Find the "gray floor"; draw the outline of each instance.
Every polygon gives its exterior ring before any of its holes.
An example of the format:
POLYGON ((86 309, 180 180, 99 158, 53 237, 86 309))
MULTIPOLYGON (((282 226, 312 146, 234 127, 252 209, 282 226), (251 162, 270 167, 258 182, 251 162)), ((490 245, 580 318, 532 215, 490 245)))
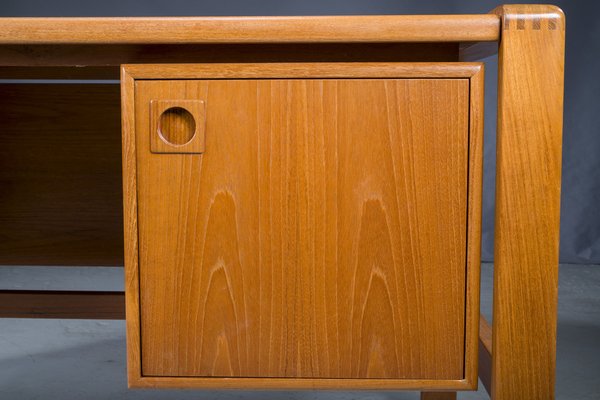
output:
MULTIPOLYGON (((0 399, 148 399, 240 399, 244 400, 273 399, 418 399, 417 393, 366 392, 252 392, 230 391, 155 391, 127 390, 125 375, 125 326, 124 321, 50 320, 0 319, 0 399)), ((600 266, 562 265, 560 272, 560 285, 557 372, 557 399, 600 399, 600 266)), ((20 268, 0 267, 0 289, 41 289, 122 290, 122 270, 110 268, 20 268)), ((482 312, 491 318, 492 266, 484 263, 482 277, 482 312)), ((460 393, 459 399, 488 399, 481 388, 479 392, 460 393)))

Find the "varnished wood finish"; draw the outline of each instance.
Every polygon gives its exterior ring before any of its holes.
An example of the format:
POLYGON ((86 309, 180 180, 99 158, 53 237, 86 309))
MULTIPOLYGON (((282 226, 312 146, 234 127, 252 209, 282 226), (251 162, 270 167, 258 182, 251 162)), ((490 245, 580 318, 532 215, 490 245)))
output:
POLYGON ((420 398, 422 400, 456 400, 457 396, 457 392, 422 392, 420 398))
POLYGON ((481 344, 484 348, 487 353, 491 355, 492 349, 492 327, 485 318, 481 314, 480 318, 479 333, 479 340, 481 344))
POLYGON ((151 388, 202 389, 235 390, 241 389, 246 390, 361 390, 379 391, 384 390, 402 390, 419 391, 424 389, 431 390, 472 390, 472 384, 464 380, 414 379, 397 380, 393 379, 332 379, 310 378, 264 378, 260 377, 246 378, 214 377, 205 377, 201 378, 191 377, 144 377, 129 382, 129 387, 151 389, 151 388))
POLYGON ((2 122, 0 133, 0 188, 0 265, 90 265, 123 266, 123 243, 120 150, 119 85, 0 84, 0 115, 2 122))
POLYGON ((147 43, 302 43, 334 42, 339 43, 362 42, 425 42, 496 41, 499 37, 499 18, 493 14, 481 15, 390 15, 368 16, 289 16, 267 17, 170 17, 154 18, 150 17, 124 18, 0 18, 0 44, 71 44, 94 43, 106 44, 147 43))
POLYGON ((244 63, 184 64, 124 65, 129 75, 138 79, 197 79, 201 77, 205 79, 234 79, 238 78, 251 79, 305 78, 309 79, 318 78, 396 78, 400 76, 406 78, 448 78, 450 72, 454 78, 470 78, 482 70, 482 63, 404 63, 382 62, 348 63, 244 63))
POLYGON ((142 372, 150 376, 192 376, 461 379, 463 375, 466 209, 468 109, 468 80, 412 80, 398 81, 350 80, 210 81, 139 81, 136 85, 136 109, 142 325, 142 372), (207 105, 207 144, 202 157, 152 155, 148 150, 147 105, 150 99, 163 98, 203 99, 207 105), (427 243, 442 243, 443 251, 433 252, 427 243), (411 108, 408 101, 426 106, 411 108), (435 293, 444 293, 443 303, 435 293))
POLYGON ((150 101, 150 148, 153 153, 167 153, 198 154, 204 152, 205 146, 205 127, 206 123, 205 112, 205 103, 200 100, 184 100, 156 99, 150 101))
POLYGON ((135 133, 134 79, 122 69, 121 80, 121 114, 122 132, 123 206, 124 241, 126 318, 127 356, 127 372, 129 385, 133 387, 133 383, 141 381, 140 326, 139 273, 137 201, 136 175, 137 177, 135 133))
POLYGON ((496 195, 492 381, 492 399, 499 400, 530 399, 550 400, 554 398, 555 372, 560 194, 565 21, 563 13, 556 7, 540 5, 522 6, 502 6, 495 11, 503 18, 499 57, 499 80, 496 195))
MULTIPOLYGON (((354 70, 345 65, 316 68, 316 74, 372 78, 368 80, 182 81, 137 81, 136 122, 123 114, 126 209, 127 283, 128 313, 139 313, 138 278, 142 286, 142 343, 136 321, 128 321, 130 384, 141 387, 292 387, 471 388, 475 383, 462 377, 472 375, 477 362, 451 356, 464 352, 464 334, 472 337, 472 321, 465 321, 465 285, 474 283, 479 261, 465 272, 465 247, 467 210, 467 151, 480 152, 481 131, 467 133, 481 122, 468 124, 468 111, 477 116, 482 108, 473 107, 479 96, 469 96, 469 79, 481 69, 479 65, 446 66, 445 79, 373 80, 381 76, 444 76, 439 69, 426 65, 357 65, 354 70), (153 98, 175 94, 182 98, 203 98, 207 106, 207 152, 201 156, 179 155, 151 155, 148 150, 148 102, 153 98), (215 378, 172 378, 176 375, 291 376, 305 379, 215 378), (141 277, 137 267, 134 202, 139 200, 141 277), (429 239, 445 243, 448 251, 441 261, 426 245, 429 239), (410 245, 411 229, 417 217, 423 226, 410 245), (379 112, 364 112, 387 105, 394 111, 382 119, 379 112), (405 100, 411 94, 428 107, 410 107, 405 100), (385 230, 390 234, 378 250, 373 245, 385 230), (443 181, 443 196, 426 178, 443 181), (376 329, 382 320, 392 321, 391 331, 376 329), (325 265, 355 265, 354 272, 325 265), (369 258, 376 255, 380 267, 373 271, 369 258), (430 115, 450 102, 454 105, 446 112, 430 115), (355 349, 380 343, 365 354, 355 349), (356 377, 360 379, 314 379, 310 377, 356 377), (405 208, 408 203, 423 205, 420 211, 405 208), (133 150, 135 126, 138 130, 137 152, 133 150), (408 182, 414 178, 423 183, 415 189, 408 182), (428 313, 418 314, 419 303, 428 308, 428 313), (439 220, 433 225, 424 222, 433 215, 439 220), (133 152, 139 157, 138 166, 130 159, 133 152), (392 260, 405 260, 400 270, 392 260), (139 199, 134 199, 136 174, 139 199), (409 300, 416 289, 420 300, 409 300), (435 293, 446 293, 443 304, 435 293), (446 134, 428 136, 432 129, 446 134), (142 378, 140 347, 144 356, 142 378), (420 285, 434 290, 419 292, 420 285), (148 376, 157 374, 172 375, 164 378, 148 376), (160 356, 166 351, 179 357, 160 356), (363 181, 360 193, 353 189, 363 181), (406 379, 363 379, 369 377, 406 379)), ((125 67, 123 79, 124 107, 131 113, 134 85, 130 70, 140 79, 145 73, 155 79, 161 72, 161 66, 125 67)), ((263 76, 301 76, 306 65, 262 65, 263 76)), ((229 67, 215 66, 208 78, 224 75, 233 79, 233 67, 239 78, 258 76, 257 69, 247 66, 229 67)), ((162 73, 176 79, 195 70, 202 79, 210 71, 202 66, 181 66, 162 73)), ((475 173, 468 178, 474 193, 482 186, 475 173)), ((469 295, 467 316, 479 304, 469 295)), ((469 168, 478 163, 471 158, 469 168)))
POLYGON ((476 389, 478 380, 478 348, 477 343, 478 337, 480 290, 481 238, 481 232, 483 163, 484 95, 484 65, 480 63, 480 68, 473 74, 470 80, 469 115, 469 164, 468 175, 467 244, 467 261, 466 316, 467 324, 465 328, 466 339, 465 344, 466 359, 470 367, 465 369, 465 379, 471 383, 471 389, 476 389))
MULTIPOLYGON (((462 78, 470 80, 470 117, 467 226, 467 267, 480 255, 475 243, 479 233, 480 181, 481 77, 471 68, 451 67, 448 74, 431 64, 416 65, 422 75, 400 68, 386 76, 376 76, 375 61, 389 64, 400 61, 462 61, 479 59, 495 53, 500 39, 496 251, 493 341, 485 320, 481 319, 480 374, 488 391, 493 385, 493 399, 553 399, 555 360, 556 298, 564 40, 564 15, 552 6, 502 6, 487 16, 419 16, 232 18, 126 18, 122 19, 0 18, 0 78, 19 79, 46 78, 117 79, 117 66, 124 63, 217 63, 213 66, 226 72, 211 72, 206 67, 190 66, 172 69, 130 67, 130 73, 141 79, 199 79, 227 78, 266 79, 258 68, 226 66, 232 63, 273 63, 340 62, 361 67, 355 78, 462 78), (494 349, 492 363, 490 341, 494 349)), ((120 264, 121 255, 112 240, 119 240, 117 209, 112 203, 118 196, 118 174, 113 169, 118 145, 113 140, 115 110, 106 106, 104 94, 88 90, 50 98, 31 85, 34 100, 26 104, 26 95, 16 94, 17 106, 6 101, 20 90, 2 86, 4 130, 0 133, 3 193, 2 202, 2 262, 13 264, 120 264), (75 138, 72 121, 85 136, 85 150, 75 138), (57 229, 59 211, 67 210, 65 227, 57 229), (41 119, 31 118, 32 110, 45 110, 41 119), (72 180, 57 180, 57 170, 72 180), (85 116, 96 101, 94 117, 85 116), (70 98, 70 111, 60 98, 70 98), (87 226, 93 213, 99 221, 87 226), (80 129, 83 120, 93 123, 80 129), (40 131, 42 122, 51 128, 40 131), (41 191, 35 189, 39 175, 41 191)), ((471 292, 478 290, 478 271, 468 267, 466 276, 465 377, 455 380, 425 379, 343 379, 142 377, 141 360, 134 101, 134 77, 124 71, 122 82, 125 249, 129 383, 138 387, 267 388, 340 388, 440 390, 473 388, 476 383, 477 349, 471 337, 477 336, 477 301, 471 292)), ((45 316, 93 316, 54 292, 50 298, 20 293, 24 303, 14 303, 15 295, 6 293, 7 313, 32 316, 31 302, 47 299, 45 316), (52 307, 64 300, 63 309, 52 307)), ((309 67, 323 79, 342 79, 353 70, 348 64, 333 72, 305 64, 287 74, 271 74, 268 79, 315 78, 301 69, 309 67)), ((285 206, 303 211, 293 222, 307 227, 315 203, 293 201, 285 206)), ((306 175, 297 177, 296 193, 308 193, 317 186, 300 185, 312 181, 306 175)), ((307 154, 298 152, 294 161, 295 167, 308 159, 307 154)), ((310 342, 312 337, 294 337, 298 344, 310 342)), ((315 145, 301 136, 298 140, 310 147, 315 145)), ((290 304, 291 309, 302 309, 305 303, 290 304)), ((265 234, 263 229, 253 240, 261 241, 265 234)), ((256 218, 264 217, 264 206, 256 218)), ((296 280, 298 288, 307 282, 296 280)), ((318 356, 331 357, 326 351, 318 356)))
POLYGON ((42 291, 20 290, 0 290, 0 318, 49 318, 72 319, 125 319, 125 301, 123 292, 64 291, 42 291))
POLYGON ((478 370, 479 377, 488 393, 492 393, 491 385, 492 355, 492 328, 483 316, 480 316, 479 341, 479 363, 478 370))

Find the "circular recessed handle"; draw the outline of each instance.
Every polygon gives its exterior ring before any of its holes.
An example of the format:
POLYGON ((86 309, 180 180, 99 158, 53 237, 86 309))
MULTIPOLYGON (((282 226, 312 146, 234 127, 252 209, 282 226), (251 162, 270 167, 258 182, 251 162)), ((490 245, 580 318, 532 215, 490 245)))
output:
POLYGON ((179 146, 187 144, 193 139, 196 129, 196 122, 193 115, 189 111, 182 107, 178 106, 174 106, 163 111, 159 118, 158 128, 158 132, 162 139, 169 144, 175 146, 179 146))
POLYGON ((206 112, 204 100, 196 99, 178 99, 174 100, 164 99, 152 99, 150 103, 150 152, 160 154, 200 154, 205 151, 206 112))

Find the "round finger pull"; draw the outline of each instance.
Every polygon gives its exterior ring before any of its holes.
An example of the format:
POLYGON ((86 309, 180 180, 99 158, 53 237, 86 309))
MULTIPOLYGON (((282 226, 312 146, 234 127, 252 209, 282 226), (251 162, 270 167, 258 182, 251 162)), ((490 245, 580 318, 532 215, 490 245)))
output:
POLYGON ((171 107, 162 112, 159 119, 158 129, 160 135, 163 140, 172 145, 180 146, 190 142, 194 136, 196 129, 196 123, 192 113, 181 107, 171 107))
POLYGON ((151 110, 150 135, 150 150, 154 153, 203 153, 205 145, 205 103, 201 100, 152 100, 150 103, 151 110))

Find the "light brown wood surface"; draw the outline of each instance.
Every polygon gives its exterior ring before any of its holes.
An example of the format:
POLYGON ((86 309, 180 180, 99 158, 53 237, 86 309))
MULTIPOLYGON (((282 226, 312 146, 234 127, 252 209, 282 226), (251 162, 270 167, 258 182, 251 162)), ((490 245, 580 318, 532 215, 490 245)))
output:
POLYGON ((46 84, 0 84, 0 116, 2 123, 0 134, 0 185, 2 192, 0 199, 0 265, 123 266, 123 239, 120 146, 119 85, 46 84))
POLYGON ((134 79, 122 69, 121 80, 121 116, 122 132, 123 208, 125 287, 126 325, 127 351, 127 370, 128 382, 130 386, 135 382, 139 382, 141 375, 140 328, 139 269, 137 202, 137 191, 136 178, 137 174, 136 161, 135 126, 134 79))
POLYGON ((150 104, 151 113, 150 120, 150 148, 153 153, 167 153, 198 154, 204 152, 205 146, 205 103, 201 100, 153 100, 150 104))
POLYGON ((201 77, 207 79, 231 79, 242 78, 246 79, 317 78, 395 78, 399 77, 410 78, 448 78, 450 73, 452 77, 469 79, 482 70, 482 63, 458 63, 420 62, 343 62, 329 63, 325 62, 289 63, 275 62, 273 63, 221 63, 199 64, 169 64, 123 65, 129 75, 138 79, 197 79, 201 77))
POLYGON ((489 14, 476 15, 388 15, 366 16, 288 16, 266 17, 183 17, 77 18, 0 18, 0 44, 18 44, 145 43, 270 43, 297 42, 425 42, 496 41, 499 37, 499 17, 489 14))
POLYGON ((550 400, 554 398, 555 370, 560 196, 565 23, 563 13, 556 7, 540 5, 522 6, 502 6, 495 11, 503 17, 503 27, 499 55, 499 80, 496 196, 492 379, 492 399, 497 400, 531 399, 550 400))
POLYGON ((233 376, 353 378, 462 378, 463 374, 467 155, 468 137, 468 80, 234 81, 157 82, 141 81, 136 84, 137 137, 143 373, 152 376, 233 376), (207 105, 207 141, 204 156, 154 155, 148 152, 147 101, 157 98, 203 99, 207 105), (441 252, 431 243, 442 243, 441 252))
POLYGON ((471 383, 471 389, 476 389, 478 380, 478 336, 480 296, 481 235, 482 222, 481 215, 483 184, 483 158, 484 100, 484 64, 479 64, 480 66, 470 79, 469 116, 469 160, 468 173, 467 244, 467 258, 466 317, 467 323, 465 329, 465 348, 467 364, 465 371, 465 379, 471 383))
MULTIPOLYGON (((131 112, 135 84, 135 117, 124 116, 124 152, 126 171, 126 237, 127 269, 130 384, 138 386, 265 387, 404 387, 471 387, 463 369, 471 376, 474 362, 465 363, 465 341, 472 341, 471 314, 477 304, 470 287, 479 264, 466 266, 467 208, 467 180, 477 193, 481 183, 467 174, 470 153, 480 152, 480 131, 469 134, 469 111, 478 114, 469 77, 481 70, 479 65, 446 66, 446 79, 372 79, 392 75, 393 66, 357 66, 356 71, 338 65, 316 71, 366 79, 136 81, 126 72, 154 77, 161 74, 161 66, 125 67, 123 83, 124 111, 131 112), (149 150, 149 101, 156 99, 203 99, 206 104, 206 150, 203 155, 151 154, 149 150), (255 377, 242 380, 172 378, 178 376, 220 376, 255 377), (136 336, 137 321, 130 322, 141 305, 141 344, 136 336), (139 277, 134 232, 134 224, 139 223, 139 277), (264 380, 256 377, 301 377, 305 379, 264 380), (433 242, 445 244, 444 252, 434 252, 433 242), (139 221, 135 221, 135 201, 139 201, 139 221), (138 200, 129 198, 137 185, 138 200), (132 161, 134 143, 138 162, 132 161), (358 381, 319 378, 353 378, 358 381)), ((304 74, 301 66, 262 66, 263 76, 304 74)), ((426 75, 432 71, 426 65, 398 66, 397 77, 426 75)), ((179 75, 168 69, 162 73, 177 78, 197 66, 180 66, 179 75)), ((239 66, 239 78, 258 74, 254 68, 239 66)), ((215 65, 211 77, 230 73, 215 65)))

